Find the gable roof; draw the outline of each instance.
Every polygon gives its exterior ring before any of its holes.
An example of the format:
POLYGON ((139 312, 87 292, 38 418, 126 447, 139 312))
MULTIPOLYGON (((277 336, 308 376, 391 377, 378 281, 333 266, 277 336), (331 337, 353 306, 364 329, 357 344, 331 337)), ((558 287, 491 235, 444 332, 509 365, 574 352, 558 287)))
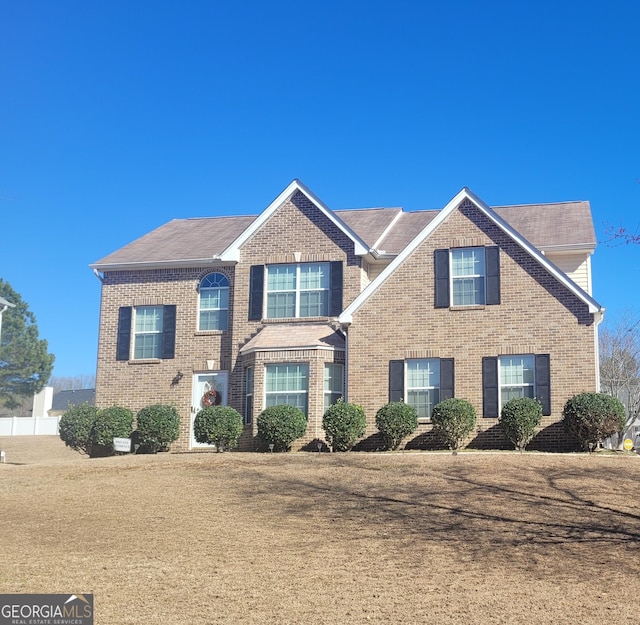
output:
MULTIPOLYGON (((229 216, 172 220, 90 265, 92 269, 99 271, 188 266, 205 266, 223 262, 236 262, 241 245, 260 228, 279 206, 296 192, 300 191, 352 240, 357 254, 390 260, 408 246, 419 232, 423 231, 438 215, 442 210, 404 211, 401 207, 331 210, 299 180, 295 180, 259 215, 229 216)), ((597 244, 588 201, 494 207, 492 211, 539 250, 593 250, 597 244)))
POLYGON ((366 301, 393 273, 446 219, 465 200, 469 200, 497 226, 512 239, 527 253, 581 300, 587 305, 590 313, 603 313, 604 309, 588 294, 552 263, 530 242, 510 225, 495 211, 471 191, 465 187, 441 210, 434 216, 422 230, 394 259, 354 300, 343 312, 339 317, 339 323, 347 325, 352 322, 353 315, 366 301))
POLYGON ((355 232, 333 211, 327 206, 299 180, 294 179, 273 202, 220 254, 220 260, 238 262, 241 246, 252 236, 256 233, 280 206, 298 191, 302 193, 332 222, 354 243, 354 254, 362 256, 369 252, 369 248, 355 232))

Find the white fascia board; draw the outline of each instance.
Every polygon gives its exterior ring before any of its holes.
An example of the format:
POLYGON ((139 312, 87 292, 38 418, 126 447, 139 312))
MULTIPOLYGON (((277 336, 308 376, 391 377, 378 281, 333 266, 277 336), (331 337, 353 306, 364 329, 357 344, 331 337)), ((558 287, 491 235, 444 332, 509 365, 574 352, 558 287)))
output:
POLYGON ((468 198, 476 204, 481 211, 509 236, 514 240, 532 257, 538 262, 559 281, 587 305, 590 313, 596 313, 602 311, 602 306, 564 273, 559 269, 544 255, 524 237, 514 229, 477 196, 467 189, 468 198))
POLYGON ((94 263, 89 265, 90 269, 102 272, 107 271, 133 271, 174 268, 191 267, 208 267, 217 264, 221 264, 220 258, 216 257, 211 258, 187 259, 164 261, 152 261, 136 262, 114 263, 94 263))
POLYGON ((303 345, 291 347, 255 347, 245 350, 241 349, 239 353, 243 356, 254 353, 280 352, 309 351, 314 350, 318 351, 335 352, 335 351, 344 352, 346 348, 340 347, 336 347, 322 346, 313 344, 311 345, 303 345))
POLYGON ((353 315, 360 307, 388 278, 405 259, 432 233, 467 196, 467 189, 463 188, 444 208, 439 211, 437 215, 394 259, 360 294, 342 313, 338 319, 340 324, 348 325, 352 323, 353 315))
POLYGON ((328 207, 309 189, 299 180, 295 179, 285 188, 236 240, 231 243, 222 253, 219 258, 224 261, 238 262, 240 257, 240 249, 243 244, 260 229, 280 205, 297 191, 301 192, 305 195, 342 231, 354 242, 354 254, 362 257, 370 251, 362 240, 328 207))
POLYGON ((396 269, 449 215, 465 199, 469 199, 490 219, 509 236, 517 242, 525 251, 542 265, 555 277, 588 306, 590 313, 598 313, 604 309, 588 294, 540 253, 532 244, 500 217, 482 200, 465 186, 412 241, 401 252, 360 294, 343 312, 337 320, 343 325, 348 325, 352 323, 354 314, 360 307, 388 278, 396 269))

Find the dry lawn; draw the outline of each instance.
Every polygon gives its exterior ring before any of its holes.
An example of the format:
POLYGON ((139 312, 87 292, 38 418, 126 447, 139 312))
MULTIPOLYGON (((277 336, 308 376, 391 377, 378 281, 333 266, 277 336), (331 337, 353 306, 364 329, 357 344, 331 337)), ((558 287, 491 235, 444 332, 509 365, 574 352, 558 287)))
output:
POLYGON ((97 625, 301 624, 418 623, 430 624, 596 624, 640 622, 640 457, 634 455, 556 455, 504 453, 293 454, 196 454, 116 457, 90 460, 68 449, 55 437, 1 438, 8 464, 0 465, 0 501, 2 513, 0 593, 94 593, 97 625))

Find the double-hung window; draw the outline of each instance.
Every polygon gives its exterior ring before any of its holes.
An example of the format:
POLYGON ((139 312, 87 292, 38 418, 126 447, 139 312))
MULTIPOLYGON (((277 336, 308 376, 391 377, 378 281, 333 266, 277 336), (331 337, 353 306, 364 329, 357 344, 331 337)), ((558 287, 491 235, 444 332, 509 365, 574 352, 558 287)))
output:
POLYGON ((435 308, 451 307, 479 306, 500 304, 500 255, 499 248, 495 246, 486 247, 470 247, 435 250, 434 256, 435 278, 435 308))
POLYGON ((406 402, 416 409, 419 418, 431 418, 432 409, 440 400, 440 359, 411 359, 406 361, 406 402))
POLYGON ((141 306, 134 309, 134 359, 156 359, 161 357, 163 322, 163 306, 141 306))
POLYGON ((543 416, 549 416, 551 412, 551 363, 549 354, 518 354, 512 355, 482 357, 483 417, 495 418, 499 416, 504 405, 511 399, 524 397, 533 398, 541 403, 543 416))
POLYGON ((485 305, 485 248, 475 247, 477 248, 460 248, 451 250, 451 289, 453 306, 485 305))
POLYGON ((389 402, 404 402, 414 407, 420 419, 431 419, 433 407, 441 401, 455 396, 455 364, 453 358, 422 358, 420 359, 394 360, 389 361, 389 402))
POLYGON ((229 281, 222 273, 212 273, 205 276, 201 281, 199 287, 199 330, 203 331, 210 330, 227 330, 228 318, 229 286, 229 281))
POLYGON ((343 261, 318 262, 262 265, 253 265, 250 269, 249 300, 248 320, 272 319, 289 319, 294 318, 338 316, 342 310, 343 268, 343 261))
POLYGON ((154 306, 120 307, 118 315, 118 324, 116 346, 116 360, 126 360, 171 359, 175 357, 176 317, 176 305, 156 305, 154 306))
POLYGON ((325 363, 324 370, 324 410, 326 411, 329 407, 337 402, 340 398, 344 396, 344 365, 337 363, 325 363))
POLYGON ((308 399, 308 364, 291 363, 287 364, 281 364, 265 365, 265 406, 269 407, 283 404, 295 406, 307 415, 308 399))
POLYGON ((532 355, 524 355, 520 356, 503 356, 499 358, 500 384, 500 405, 502 406, 511 399, 524 397, 533 398, 535 390, 535 357, 532 355))
POLYGON ((282 318, 328 316, 329 307, 330 277, 330 263, 306 263, 304 264, 273 265, 267 266, 267 307, 266 314, 267 318, 282 318))
POLYGON ((244 422, 246 424, 251 424, 253 419, 253 412, 254 380, 254 367, 248 367, 245 371, 245 399, 244 422))

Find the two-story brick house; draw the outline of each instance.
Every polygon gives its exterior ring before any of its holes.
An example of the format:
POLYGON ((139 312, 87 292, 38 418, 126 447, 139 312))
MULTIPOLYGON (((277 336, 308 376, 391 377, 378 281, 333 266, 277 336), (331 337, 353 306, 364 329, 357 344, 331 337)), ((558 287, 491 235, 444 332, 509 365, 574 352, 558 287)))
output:
POLYGON ((588 202, 490 207, 465 188, 440 210, 407 212, 399 208, 332 210, 299 181, 293 181, 260 215, 174 220, 91 265, 102 282, 96 397, 97 406, 124 405, 135 411, 151 403, 172 403, 182 415, 181 433, 172 450, 198 449, 192 434, 193 420, 207 392, 214 389, 213 400, 235 407, 245 418, 241 449, 257 449, 256 417, 266 406, 290 402, 306 412, 309 426, 300 446, 324 438, 321 422, 326 407, 340 397, 363 406, 369 423, 363 447, 375 446, 375 412, 388 401, 404 400, 417 408, 421 424, 406 446, 427 448, 432 445, 429 418, 433 405, 449 396, 471 400, 478 412, 478 427, 470 444, 485 447, 505 444, 496 422, 502 404, 515 395, 539 398, 545 415, 537 446, 560 449, 570 444, 559 425, 563 404, 573 394, 598 387, 597 328, 605 310, 592 298, 590 258, 595 248, 595 236, 588 202))

